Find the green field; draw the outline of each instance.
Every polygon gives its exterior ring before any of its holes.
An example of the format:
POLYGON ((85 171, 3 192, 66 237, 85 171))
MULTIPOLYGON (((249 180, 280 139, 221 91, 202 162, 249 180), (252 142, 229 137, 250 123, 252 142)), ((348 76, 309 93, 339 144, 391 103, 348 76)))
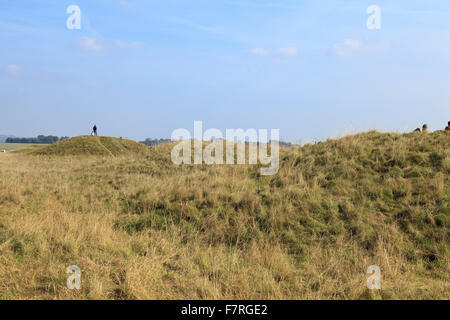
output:
POLYGON ((35 146, 35 144, 31 144, 13 143, 1 143, 0 141, 0 150, 5 150, 8 152, 12 151, 26 147, 33 146, 35 146))

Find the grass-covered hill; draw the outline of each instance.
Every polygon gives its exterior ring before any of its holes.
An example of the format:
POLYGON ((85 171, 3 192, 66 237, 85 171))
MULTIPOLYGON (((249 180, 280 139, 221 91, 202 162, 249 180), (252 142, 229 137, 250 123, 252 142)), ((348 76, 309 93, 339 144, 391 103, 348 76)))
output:
POLYGON ((170 159, 171 144, 151 147, 149 153, 112 157, 38 157, 17 153, 4 154, 0 159, 0 298, 33 298, 162 299, 188 298, 197 299, 369 299, 429 298, 449 299, 450 134, 444 132, 403 134, 369 132, 299 147, 281 148, 278 175, 262 177, 258 166, 190 165, 175 166, 170 159), (78 265, 82 271, 82 290, 72 292, 65 287, 68 265, 78 265), (367 269, 371 265, 381 266, 382 291, 370 291, 366 289, 367 269))
POLYGON ((94 155, 99 156, 114 156, 136 154, 145 154, 149 149, 144 145, 131 140, 110 137, 88 136, 79 136, 65 140, 40 148, 34 148, 34 150, 30 150, 30 154, 41 155, 72 156, 90 156, 94 155))

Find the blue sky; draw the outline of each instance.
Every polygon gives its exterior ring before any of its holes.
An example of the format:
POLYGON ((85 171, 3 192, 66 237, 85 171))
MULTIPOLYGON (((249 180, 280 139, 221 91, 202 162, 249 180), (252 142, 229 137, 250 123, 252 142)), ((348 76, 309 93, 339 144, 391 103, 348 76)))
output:
POLYGON ((450 2, 446 0, 399 0, 395 1, 363 0, 197 0, 193 1, 169 0, 136 0, 34 1, 0 0, 0 109, 2 121, 0 133, 21 136, 44 134, 76 136, 89 133, 93 123, 98 124, 100 135, 121 136, 134 139, 169 137, 174 129, 183 128, 193 131, 193 120, 202 120, 204 128, 252 128, 279 129, 282 140, 304 142, 372 129, 405 132, 427 122, 432 130, 442 129, 450 118, 450 2), (81 8, 81 30, 70 30, 66 27, 67 7, 73 4, 81 8), (369 30, 366 26, 368 5, 378 5, 381 9, 381 30, 369 30))

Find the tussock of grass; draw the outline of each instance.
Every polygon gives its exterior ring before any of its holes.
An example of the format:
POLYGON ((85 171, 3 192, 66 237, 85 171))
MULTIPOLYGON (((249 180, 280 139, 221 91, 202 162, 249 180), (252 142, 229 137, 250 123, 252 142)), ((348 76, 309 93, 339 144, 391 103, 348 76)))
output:
POLYGON ((3 298, 27 298, 170 299, 181 298, 204 299, 423 299, 427 298, 450 299, 449 291, 450 135, 443 132, 428 134, 398 134, 370 132, 314 144, 281 149, 279 174, 272 176, 260 176, 258 166, 173 165, 170 160, 171 144, 152 147, 147 155, 135 153, 114 157, 40 157, 11 153, 0 157, 0 289, 3 298), (366 267, 376 264, 382 268, 382 291, 373 292, 366 289, 366 267), (82 291, 70 291, 65 286, 67 266, 76 264, 82 269, 82 291))
POLYGON ((36 150, 28 150, 30 154, 39 155, 73 156, 114 156, 136 154, 144 154, 148 152, 148 147, 144 145, 131 140, 108 137, 100 136, 102 137, 94 136, 80 136, 61 141, 54 144, 43 147, 36 150))

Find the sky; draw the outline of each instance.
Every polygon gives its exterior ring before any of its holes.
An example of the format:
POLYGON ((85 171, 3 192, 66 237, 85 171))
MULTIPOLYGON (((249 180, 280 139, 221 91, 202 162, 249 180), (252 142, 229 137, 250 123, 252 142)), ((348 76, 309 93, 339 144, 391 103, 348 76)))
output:
POLYGON ((185 128, 192 132, 195 119, 203 121, 204 130, 215 127, 223 132, 227 129, 279 129, 281 140, 301 143, 339 137, 346 134, 370 130, 406 132, 427 123, 431 130, 442 130, 450 119, 450 1, 446 0, 276 0, 88 0, 78 1, 44 0, 34 1, 0 0, 0 133, 24 137, 43 135, 72 136, 90 133, 94 123, 99 127, 99 134, 141 140, 148 138, 169 138, 175 129, 185 128), (381 8, 381 29, 369 29, 366 23, 370 16, 366 10, 371 4, 381 8), (72 4, 81 9, 80 29, 69 29, 66 24, 71 15, 66 10, 72 4))

